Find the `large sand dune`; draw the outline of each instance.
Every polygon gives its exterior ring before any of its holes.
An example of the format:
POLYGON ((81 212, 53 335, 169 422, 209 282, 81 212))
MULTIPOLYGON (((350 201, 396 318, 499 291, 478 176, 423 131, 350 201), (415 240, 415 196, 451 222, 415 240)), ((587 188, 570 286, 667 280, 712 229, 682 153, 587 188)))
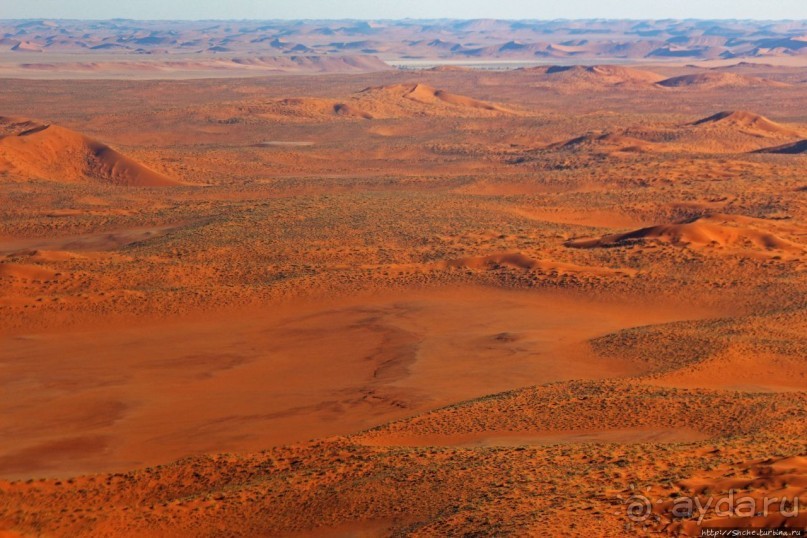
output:
POLYGON ((226 107, 218 107, 213 112, 219 115, 229 114, 247 111, 259 117, 270 119, 278 119, 309 122, 313 120, 320 121, 331 119, 369 120, 414 117, 438 117, 489 116, 493 114, 511 114, 510 110, 501 105, 453 93, 421 83, 414 83, 374 87, 369 87, 339 99, 330 99, 310 97, 299 97, 262 101, 250 100, 234 103, 226 107))
POLYGON ((711 128, 736 130, 746 134, 757 136, 782 137, 799 137, 800 131, 772 121, 765 117, 755 113, 747 111, 724 111, 692 123, 693 126, 701 126, 711 128))
POLYGON ((778 228, 776 224, 746 217, 731 215, 711 215, 677 223, 653 226, 621 234, 610 234, 598 239, 570 241, 567 245, 578 248, 613 247, 652 242, 667 243, 678 246, 747 249, 765 251, 803 253, 805 247, 778 236, 770 230, 778 228))
POLYGON ((760 153, 789 154, 802 154, 807 153, 807 140, 802 140, 797 142, 768 148, 764 148, 757 151, 760 153))
POLYGON ((651 71, 640 69, 615 65, 571 66, 555 66, 528 68, 527 72, 543 74, 545 83, 557 88, 567 91, 574 90, 606 90, 614 87, 639 89, 644 88, 652 88, 653 84, 661 81, 664 77, 651 71))
POLYGON ((0 140, 0 171, 14 178, 26 179, 44 179, 62 182, 74 182, 90 180, 122 186, 162 186, 178 184, 175 180, 152 170, 106 145, 71 130, 55 125, 38 123, 23 119, 1 118, 6 134, 0 140))
POLYGON ((567 141, 549 145, 547 149, 553 149, 615 153, 625 152, 632 153, 641 153, 662 150, 663 146, 633 137, 614 133, 593 133, 577 137, 567 141))
POLYGON ((723 88, 730 88, 756 86, 763 87, 781 85, 779 83, 756 77, 727 72, 706 72, 679 76, 657 81, 658 85, 669 88, 688 88, 707 89, 711 90, 723 88))

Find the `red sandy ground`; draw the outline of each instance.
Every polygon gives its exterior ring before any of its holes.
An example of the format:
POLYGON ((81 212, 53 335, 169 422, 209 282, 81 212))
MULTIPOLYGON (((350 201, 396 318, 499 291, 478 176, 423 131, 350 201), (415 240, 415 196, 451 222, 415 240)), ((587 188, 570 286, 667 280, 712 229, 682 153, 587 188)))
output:
MULTIPOLYGON (((805 497, 807 304, 804 155, 758 151, 794 146, 807 136, 804 85, 797 70, 753 68, 754 80, 727 90, 710 77, 667 86, 656 82, 693 72, 667 66, 663 73, 609 69, 486 71, 457 70, 195 81, 3 81, 3 136, 0 140, 0 439, 0 536, 557 536, 698 535, 697 517, 674 517, 671 500, 683 496, 721 497, 736 489, 755 496, 805 497), (636 525, 626 518, 624 499, 647 490, 658 502, 651 517, 636 525)), ((804 525, 777 513, 746 518, 708 512, 702 520, 711 525, 804 525)))

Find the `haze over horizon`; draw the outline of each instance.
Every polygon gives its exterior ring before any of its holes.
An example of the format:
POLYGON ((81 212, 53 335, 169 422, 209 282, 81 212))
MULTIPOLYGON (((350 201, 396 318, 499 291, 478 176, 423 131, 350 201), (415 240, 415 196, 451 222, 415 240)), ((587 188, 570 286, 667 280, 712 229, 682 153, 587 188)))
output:
POLYGON ((547 2, 526 2, 522 0, 505 0, 493 3, 488 0, 450 0, 438 3, 425 0, 414 0, 405 4, 368 0, 348 0, 338 3, 309 0, 265 2, 257 0, 234 0, 225 4, 211 0, 187 1, 174 1, 146 0, 130 4, 111 3, 104 0, 88 0, 72 6, 60 0, 40 0, 33 2, 6 6, 0 9, 0 19, 56 18, 71 19, 105 19, 120 18, 146 20, 201 20, 282 19, 295 20, 318 19, 436 19, 441 18, 464 19, 488 18, 505 19, 582 19, 599 18, 622 19, 742 19, 775 20, 807 18, 807 4, 801 0, 778 0, 771 2, 759 0, 685 0, 662 5, 639 0, 606 1, 590 0, 568 0, 562 4, 547 2))

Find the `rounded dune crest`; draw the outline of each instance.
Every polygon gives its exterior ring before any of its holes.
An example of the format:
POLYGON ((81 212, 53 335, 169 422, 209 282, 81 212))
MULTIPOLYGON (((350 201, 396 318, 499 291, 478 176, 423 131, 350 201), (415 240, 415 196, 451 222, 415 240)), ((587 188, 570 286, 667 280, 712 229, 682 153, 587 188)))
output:
POLYGON ((0 122, 4 136, 0 137, 0 170, 23 179, 41 179, 65 182, 80 182, 91 180, 115 185, 136 186, 160 186, 177 185, 179 182, 151 169, 119 152, 107 145, 64 127, 15 118, 1 118, 0 122))
POLYGON ((361 91, 361 95, 375 98, 380 101, 394 101, 400 99, 404 99, 427 105, 447 105, 458 108, 471 109, 478 109, 496 112, 510 112, 505 108, 498 104, 472 98, 467 96, 455 94, 431 86, 423 83, 416 83, 412 84, 400 84, 367 88, 361 91))
POLYGON ((731 215, 716 214, 675 223, 651 226, 624 233, 605 235, 599 238, 569 240, 566 245, 573 248, 598 248, 617 247, 652 242, 669 244, 679 246, 696 246, 731 247, 798 252, 804 250, 800 245, 780 237, 768 229, 768 223, 761 219, 731 215))
POLYGON ((563 149, 567 150, 590 149, 606 152, 615 152, 638 153, 652 152, 658 149, 658 145, 641 139, 624 135, 613 133, 592 133, 577 137, 573 139, 548 146, 549 149, 563 149))
POLYGON ((796 130, 773 121, 761 115, 745 110, 739 110, 735 111, 723 111, 713 115, 696 121, 690 124, 692 126, 698 126, 718 128, 726 128, 741 131, 748 134, 763 136, 799 136, 800 133, 796 130))
POLYGON ((653 88, 656 83, 664 79, 664 77, 651 71, 628 67, 612 65, 593 65, 589 66, 573 65, 552 65, 554 66, 525 68, 523 71, 543 74, 547 83, 560 85, 563 89, 573 90, 578 89, 604 89, 616 87, 653 88))
POLYGON ((663 87, 672 88, 714 89, 726 87, 754 87, 777 86, 784 86, 785 84, 764 79, 734 73, 722 72, 708 72, 677 76, 659 81, 658 85, 663 87))

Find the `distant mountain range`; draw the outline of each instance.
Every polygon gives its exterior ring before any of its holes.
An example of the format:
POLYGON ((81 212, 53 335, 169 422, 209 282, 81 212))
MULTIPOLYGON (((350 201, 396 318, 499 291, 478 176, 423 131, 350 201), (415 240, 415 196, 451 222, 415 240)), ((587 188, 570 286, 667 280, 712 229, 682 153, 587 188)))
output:
POLYGON ((297 55, 374 55, 387 60, 433 60, 494 59, 539 60, 544 58, 613 59, 677 59, 696 60, 794 56, 807 56, 807 21, 659 20, 599 20, 509 21, 499 20, 297 21, 132 21, 0 20, 0 51, 31 55, 46 53, 151 54, 200 53, 216 54, 297 55))

